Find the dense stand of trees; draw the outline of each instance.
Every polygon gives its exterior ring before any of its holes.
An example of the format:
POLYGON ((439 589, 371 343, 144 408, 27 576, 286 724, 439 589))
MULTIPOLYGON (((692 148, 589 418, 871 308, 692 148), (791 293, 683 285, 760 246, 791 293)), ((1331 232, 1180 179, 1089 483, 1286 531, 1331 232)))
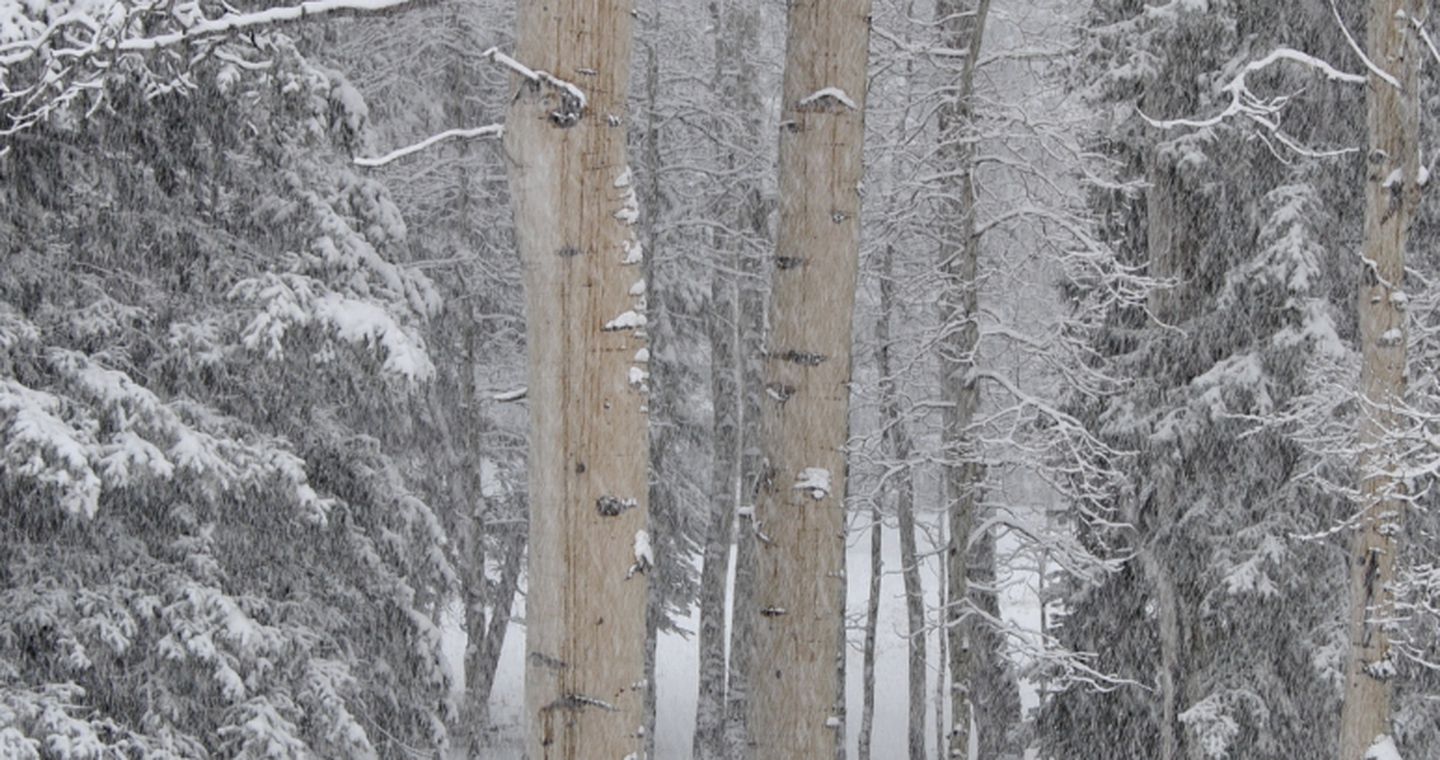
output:
POLYGON ((1429 74, 1440 63, 1426 6, 1417 0, 1229 1, 759 0, 135 2, 0 3, 0 757, 451 757, 634 758, 938 757, 1176 759, 1433 757, 1440 749, 1440 532, 1434 496, 1440 421, 1436 215, 1423 199, 1437 139, 1429 74), (680 635, 698 652, 691 746, 657 745, 671 664, 657 661, 661 637, 680 635), (904 727, 882 725, 878 708, 904 698, 904 727), (904 648, 905 669, 883 673, 885 642, 904 648), (847 543, 864 543, 865 566, 846 568, 847 543), (506 666, 525 694, 496 693, 506 666), (490 710, 524 702, 514 725, 490 710), (893 621, 885 580, 898 575, 893 621))

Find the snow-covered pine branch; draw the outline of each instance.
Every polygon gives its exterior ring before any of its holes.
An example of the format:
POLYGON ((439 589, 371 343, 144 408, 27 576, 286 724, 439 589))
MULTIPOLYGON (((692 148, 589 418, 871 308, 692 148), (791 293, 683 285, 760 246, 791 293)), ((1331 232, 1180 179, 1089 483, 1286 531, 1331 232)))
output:
MULTIPOLYGON (((285 41, 273 36, 285 24, 331 16, 386 13, 421 4, 419 0, 313 0, 246 13, 229 8, 214 17, 205 16, 205 6, 195 0, 178 4, 141 0, 114 2, 82 0, 57 15, 42 5, 37 9, 16 0, 0 0, 0 139, 16 135, 43 120, 84 101, 87 116, 102 105, 108 83, 113 77, 134 75, 144 82, 148 97, 196 88, 193 68, 211 56, 243 70, 265 70, 270 62, 247 58, 241 50, 271 57, 285 41)), ((587 97, 581 88, 544 71, 532 69, 493 46, 478 55, 534 83, 563 92, 562 108, 583 111, 587 97)), ((478 129, 460 129, 449 137, 478 136, 478 129)))

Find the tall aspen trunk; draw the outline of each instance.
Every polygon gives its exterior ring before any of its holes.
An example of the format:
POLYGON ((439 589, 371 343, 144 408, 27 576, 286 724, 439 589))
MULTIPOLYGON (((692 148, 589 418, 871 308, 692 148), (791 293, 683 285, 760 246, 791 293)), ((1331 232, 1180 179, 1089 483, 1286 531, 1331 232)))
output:
POLYGON ((1351 604, 1349 631, 1351 647, 1346 676, 1340 735, 1340 760, 1362 760, 1377 737, 1390 734, 1390 676, 1393 672, 1388 634, 1380 620, 1391 617, 1398 536, 1404 509, 1402 484, 1396 477, 1396 432, 1401 423, 1395 410, 1403 402, 1406 386, 1406 325, 1403 286, 1407 234, 1420 200, 1417 69, 1421 53, 1411 21, 1424 19, 1420 0, 1373 0, 1367 25, 1369 57, 1398 81, 1399 89, 1371 76, 1367 98, 1370 147, 1366 192, 1364 262, 1358 300, 1362 366, 1360 386, 1365 403, 1359 432, 1361 517, 1349 557, 1351 604))
POLYGON ((847 438, 853 309, 859 249, 864 102, 866 97, 870 0, 790 0, 780 147, 780 228, 771 298, 771 328, 765 361, 766 397, 761 408, 761 441, 764 458, 755 508, 757 546, 755 587, 749 603, 757 615, 749 674, 749 727, 756 760, 836 757, 843 744, 843 714, 837 657, 843 656, 845 442, 847 438))
POLYGON ((639 212, 624 153, 633 3, 629 0, 521 0, 515 56, 526 65, 580 87, 584 99, 547 79, 521 81, 507 118, 505 145, 515 206, 516 238, 525 275, 531 428, 526 681, 527 757, 532 760, 639 756, 643 749, 644 642, 649 556, 645 353, 644 285, 639 244, 632 229, 639 212))
POLYGON ((981 398, 975 376, 979 310, 978 281, 979 240, 976 234, 973 125, 974 73, 990 5, 990 0, 940 0, 935 8, 945 45, 968 51, 953 96, 941 104, 939 115, 941 171, 956 178, 943 203, 947 224, 940 241, 939 266, 942 280, 939 316, 944 334, 939 357, 941 396, 945 406, 942 419, 943 481, 951 537, 946 552, 948 589, 945 619, 950 669, 951 725, 946 751, 951 758, 968 758, 973 710, 972 689, 976 674, 971 655, 972 638, 966 618, 970 606, 968 585, 969 543, 978 508, 983 469, 969 431, 981 398))

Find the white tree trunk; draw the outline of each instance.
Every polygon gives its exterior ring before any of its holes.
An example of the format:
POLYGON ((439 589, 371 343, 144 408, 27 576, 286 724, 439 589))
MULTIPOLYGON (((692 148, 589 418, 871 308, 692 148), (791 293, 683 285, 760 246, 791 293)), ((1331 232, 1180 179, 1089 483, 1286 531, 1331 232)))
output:
POLYGON ((526 687, 527 756, 532 760, 638 756, 642 751, 646 582, 646 545, 648 447, 645 388, 644 290, 638 244, 631 226, 639 219, 625 156, 625 105, 631 50, 632 2, 628 0, 521 0, 516 59, 584 90, 583 103, 565 87, 522 80, 508 115, 505 142, 515 206, 516 236, 525 276, 530 379, 531 452, 529 469, 530 547, 528 567, 526 687))
POLYGON ((1359 433, 1361 518, 1349 558, 1351 584, 1350 651, 1341 721, 1340 760, 1362 760, 1377 736, 1390 734, 1390 643, 1384 625, 1373 621, 1390 617, 1398 534, 1404 507, 1402 484, 1394 475, 1398 421, 1396 409, 1403 401, 1406 385, 1406 324, 1403 291, 1405 249, 1410 223, 1420 201, 1417 68, 1421 52, 1410 19, 1423 19, 1420 0, 1373 0, 1368 25, 1369 57, 1398 81, 1399 89, 1372 76, 1368 86, 1369 173, 1367 178, 1362 281, 1357 295, 1362 352, 1361 393, 1366 402, 1359 433))
POLYGON ((867 81, 870 0, 790 0, 780 151, 780 228, 771 303, 772 327, 766 353, 766 397, 761 408, 762 467, 755 514, 758 541, 755 588, 749 601, 758 615, 750 672, 749 727, 756 760, 835 757, 842 744, 843 710, 836 703, 840 690, 836 660, 842 653, 845 457, 842 448, 847 438, 853 307, 858 263, 864 103, 867 81))

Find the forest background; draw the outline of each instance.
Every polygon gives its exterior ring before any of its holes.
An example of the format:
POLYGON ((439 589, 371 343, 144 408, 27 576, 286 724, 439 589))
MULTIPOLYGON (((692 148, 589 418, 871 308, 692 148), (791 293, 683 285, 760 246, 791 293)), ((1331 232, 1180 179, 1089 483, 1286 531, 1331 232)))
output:
MULTIPOLYGON (((846 458, 846 698, 835 711, 850 750, 863 757, 939 756, 954 734, 948 630, 964 633, 974 711, 972 750, 980 758, 1282 758, 1335 756, 1352 645, 1352 536, 1375 530, 1395 543, 1382 628, 1389 654, 1361 665, 1394 696, 1383 718, 1405 758, 1440 756, 1440 546, 1430 484, 1437 468, 1434 210, 1418 202, 1434 140, 1432 92, 1421 73, 1406 91, 1415 145, 1395 175, 1376 169, 1365 94, 1381 76, 1357 52, 1380 2, 874 0, 871 18, 860 260, 846 458), (1403 315, 1399 333, 1367 333, 1355 303, 1367 281, 1366 192, 1394 198, 1413 245, 1386 303, 1403 315), (1403 403, 1389 405, 1382 441, 1365 440, 1369 345, 1400 350, 1403 403), (961 591, 947 558, 960 502, 968 505, 961 591), (1394 511, 1374 519, 1360 485, 1379 480, 1394 511), (1252 65, 1279 48, 1314 55, 1252 65)), ((527 320, 505 147, 497 137, 514 94, 515 4, 496 0, 334 4, 306 19, 277 17, 202 41, 94 48, 89 57, 54 56, 71 30, 150 42, 209 18, 270 12, 282 4, 0 2, 0 754, 9 757, 511 757, 521 741, 527 542, 527 320), (472 131, 394 155, 446 130, 472 131)), ((776 175, 787 5, 767 0, 637 1, 626 126, 649 344, 641 378, 650 420, 647 732, 652 757, 738 757, 745 740, 745 600, 753 598, 760 405, 785 392, 761 381, 782 189, 776 175)), ((1432 70, 1440 56, 1420 32, 1409 35, 1412 67, 1432 70)))

